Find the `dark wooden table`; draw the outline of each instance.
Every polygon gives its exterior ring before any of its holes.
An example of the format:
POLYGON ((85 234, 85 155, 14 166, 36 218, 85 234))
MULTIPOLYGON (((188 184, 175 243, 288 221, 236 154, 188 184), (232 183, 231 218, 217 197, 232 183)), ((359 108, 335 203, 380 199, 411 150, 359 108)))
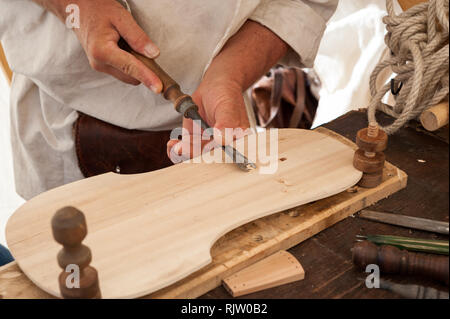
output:
MULTIPOLYGON (((399 298, 399 296, 386 290, 366 288, 364 281, 367 274, 353 266, 350 251, 355 241, 355 235, 376 234, 386 234, 420 238, 448 240, 448 236, 442 235, 374 222, 358 218, 349 217, 289 250, 303 265, 306 275, 304 280, 244 296, 243 298, 399 298)), ((403 190, 373 205, 369 209, 432 219, 449 222, 449 162, 448 127, 432 134, 423 130, 415 121, 389 138, 389 146, 385 153, 388 161, 408 173, 408 186, 403 190)), ((352 111, 324 126, 354 141, 356 132, 367 125, 367 117, 365 111, 352 111)), ((448 287, 426 279, 395 275, 384 275, 380 278, 403 284, 418 284, 433 287, 440 290, 448 291, 448 287)), ((220 286, 199 298, 231 298, 225 289, 220 286)), ((383 114, 378 114, 377 118, 382 125, 390 123, 393 119, 383 114)))

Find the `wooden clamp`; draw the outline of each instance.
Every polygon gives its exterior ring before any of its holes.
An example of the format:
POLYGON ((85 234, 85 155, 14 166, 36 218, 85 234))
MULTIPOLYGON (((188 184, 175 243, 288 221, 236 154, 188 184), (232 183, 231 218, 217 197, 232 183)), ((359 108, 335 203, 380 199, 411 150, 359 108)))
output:
POLYGON ((53 217, 51 222, 54 239, 64 247, 59 251, 57 258, 59 266, 63 269, 58 278, 59 282, 60 291, 63 298, 72 299, 88 299, 101 298, 97 270, 89 265, 92 259, 91 250, 80 242, 87 236, 87 227, 85 217, 83 213, 74 207, 66 207, 57 211, 53 217))
POLYGON ((383 152, 386 148, 388 139, 387 134, 379 128, 377 123, 369 123, 369 126, 358 131, 356 138, 356 143, 359 149, 355 151, 353 162, 353 166, 364 174, 358 184, 360 187, 373 188, 382 183, 383 170, 385 161, 385 156, 383 152))

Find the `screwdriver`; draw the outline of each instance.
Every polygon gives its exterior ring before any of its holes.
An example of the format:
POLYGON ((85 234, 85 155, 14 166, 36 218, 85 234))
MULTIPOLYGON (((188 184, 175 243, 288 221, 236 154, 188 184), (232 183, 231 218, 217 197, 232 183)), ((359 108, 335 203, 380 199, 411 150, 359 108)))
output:
MULTIPOLYGON (((119 47, 130 53, 142 62, 158 76, 163 85, 162 94, 165 99, 170 101, 174 104, 175 110, 186 118, 191 119, 195 121, 199 121, 203 130, 210 128, 210 126, 203 120, 198 111, 198 107, 194 102, 190 96, 182 92, 178 83, 174 80, 157 64, 155 60, 146 57, 132 50, 122 37, 119 42, 119 47)), ((249 171, 256 168, 255 164, 249 161, 246 157, 231 146, 227 145, 223 145, 222 148, 225 152, 242 171, 249 171)))

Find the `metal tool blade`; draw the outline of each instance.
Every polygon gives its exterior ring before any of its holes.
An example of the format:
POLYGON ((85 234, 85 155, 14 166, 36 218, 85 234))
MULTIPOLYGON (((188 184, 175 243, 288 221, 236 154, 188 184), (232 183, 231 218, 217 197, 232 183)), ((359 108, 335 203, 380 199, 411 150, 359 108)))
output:
POLYGON ((379 212, 370 210, 362 210, 358 216, 359 217, 371 220, 385 223, 395 225, 416 229, 449 235, 449 223, 421 218, 403 215, 388 213, 379 212))
MULTIPOLYGON (((244 155, 231 146, 227 145, 221 147, 224 151, 233 161, 240 169, 246 172, 256 169, 256 165, 248 160, 244 155)), ((194 108, 189 108, 184 114, 185 117, 194 120, 199 121, 203 130, 210 128, 210 126, 203 120, 198 112, 198 110, 194 108)))

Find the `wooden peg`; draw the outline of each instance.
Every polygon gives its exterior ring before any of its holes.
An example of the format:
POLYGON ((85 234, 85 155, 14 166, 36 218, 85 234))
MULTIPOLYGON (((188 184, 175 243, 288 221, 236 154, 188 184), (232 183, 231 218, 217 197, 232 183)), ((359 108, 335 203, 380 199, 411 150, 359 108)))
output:
POLYGON ((236 297, 248 294, 270 288, 285 284, 304 279, 305 274, 301 265, 295 257, 286 251, 280 251, 265 258, 246 268, 223 280, 223 285, 228 292, 234 297, 236 297))
POLYGON ((385 160, 385 156, 383 152, 386 148, 388 139, 386 133, 380 128, 376 122, 370 122, 368 127, 362 129, 357 132, 356 143, 359 149, 355 151, 353 162, 353 166, 357 169, 363 172, 362 177, 358 184, 359 186, 367 188, 373 188, 382 183, 383 171, 385 160))
POLYGON ((379 266, 381 272, 393 274, 420 275, 438 280, 448 285, 449 281, 449 256, 436 256, 428 254, 424 254, 409 252, 405 250, 401 250, 393 246, 384 245, 378 246, 369 241, 363 241, 355 244, 352 250, 352 255, 353 263, 361 269, 365 269, 368 264, 375 264, 379 266))
POLYGON ((85 217, 83 213, 74 207, 66 207, 57 211, 53 217, 51 222, 54 239, 64 247, 59 251, 57 258, 59 265, 63 270, 59 276, 59 284, 62 297, 69 299, 86 299, 101 298, 97 270, 89 265, 92 259, 91 250, 82 243, 87 234, 87 227, 85 217))
POLYGON ((449 123, 449 103, 448 101, 436 105, 424 111, 423 112, 420 117, 420 121, 422 125, 426 130, 431 131, 435 131, 449 123))

